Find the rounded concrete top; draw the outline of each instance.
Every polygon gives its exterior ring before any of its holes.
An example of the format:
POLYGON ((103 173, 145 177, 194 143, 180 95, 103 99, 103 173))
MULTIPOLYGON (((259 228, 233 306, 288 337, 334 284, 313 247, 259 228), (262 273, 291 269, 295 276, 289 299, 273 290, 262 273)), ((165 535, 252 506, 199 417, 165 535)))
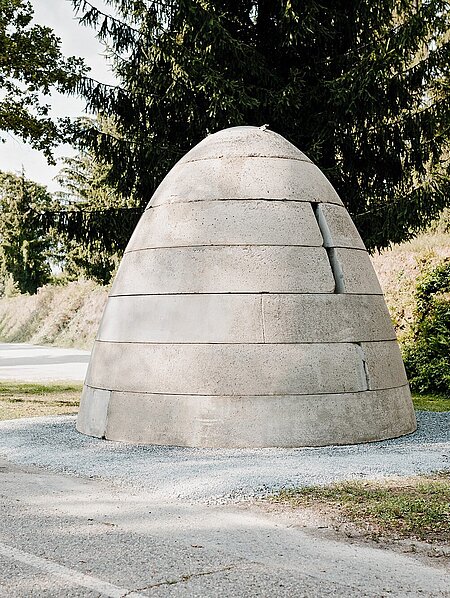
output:
POLYGON ((244 126, 238 126, 219 131, 205 138, 193 148, 181 159, 179 163, 184 163, 199 160, 219 158, 252 157, 283 158, 294 159, 310 162, 309 158, 292 144, 280 135, 264 127, 244 126))
POLYGON ((169 203, 178 203, 223 200, 252 200, 256 199, 326 203, 343 205, 335 190, 322 172, 307 156, 279 134, 262 127, 242 126, 229 128, 210 135, 200 142, 178 161, 159 185, 149 203, 147 209, 169 203))

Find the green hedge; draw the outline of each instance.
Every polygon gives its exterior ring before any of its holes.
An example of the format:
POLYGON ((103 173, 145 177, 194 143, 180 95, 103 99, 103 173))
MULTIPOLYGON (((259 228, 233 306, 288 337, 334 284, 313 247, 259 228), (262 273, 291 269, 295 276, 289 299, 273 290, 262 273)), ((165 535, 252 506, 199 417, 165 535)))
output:
POLYGON ((436 392, 450 398, 450 259, 446 259, 436 267, 424 273, 416 286, 416 305, 411 337, 403 344, 403 355, 408 376, 412 389, 421 393, 431 393, 436 392))

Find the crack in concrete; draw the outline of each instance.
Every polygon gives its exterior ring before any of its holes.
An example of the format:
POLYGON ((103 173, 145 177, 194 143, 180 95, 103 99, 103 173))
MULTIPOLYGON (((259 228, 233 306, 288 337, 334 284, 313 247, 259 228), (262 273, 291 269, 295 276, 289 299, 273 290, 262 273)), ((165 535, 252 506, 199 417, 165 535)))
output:
POLYGON ((167 580, 137 588, 123 595, 121 598, 127 598, 135 592, 139 592, 154 588, 163 586, 168 585, 175 585, 181 583, 188 583, 191 579, 228 571, 237 568, 237 565, 232 565, 218 569, 196 573, 182 575, 179 579, 167 580))
POLYGON ((366 356, 361 343, 359 342, 360 343, 355 343, 355 344, 358 348, 362 362, 364 375, 367 388, 366 390, 371 390, 370 378, 368 369, 366 356))

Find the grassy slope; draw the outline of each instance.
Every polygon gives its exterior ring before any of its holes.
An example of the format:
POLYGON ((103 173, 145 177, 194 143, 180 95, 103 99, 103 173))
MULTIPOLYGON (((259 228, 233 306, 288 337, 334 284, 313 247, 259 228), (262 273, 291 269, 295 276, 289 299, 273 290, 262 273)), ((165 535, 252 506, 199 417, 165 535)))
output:
POLYGON ((408 335, 413 318, 414 302, 414 293, 416 285, 416 281, 422 270, 434 266, 446 257, 450 257, 450 234, 435 233, 437 234, 424 234, 409 242, 396 246, 380 254, 373 256, 372 261, 385 295, 386 302, 390 312, 397 335, 400 341, 408 335))
POLYGON ((60 346, 73 347, 90 349, 95 337, 108 293, 108 288, 99 286, 91 281, 79 281, 70 283, 65 286, 52 286, 48 285, 40 289, 36 295, 30 296, 25 295, 9 298, 0 298, 0 340, 4 342, 29 342, 35 344, 52 344, 60 346))

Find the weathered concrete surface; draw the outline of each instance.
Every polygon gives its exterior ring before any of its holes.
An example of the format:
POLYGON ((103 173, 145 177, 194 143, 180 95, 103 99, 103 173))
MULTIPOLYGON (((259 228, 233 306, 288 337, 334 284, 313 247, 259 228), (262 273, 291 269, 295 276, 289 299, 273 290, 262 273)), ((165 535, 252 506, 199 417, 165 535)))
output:
POLYGON ((345 293, 355 294, 377 294, 382 295, 382 291, 377 276, 366 251, 354 249, 342 248, 337 248, 332 250, 334 251, 338 262, 343 271, 345 293))
POLYGON ((257 199, 309 202, 326 202, 342 205, 341 200, 327 179, 316 166, 308 162, 287 159, 246 157, 248 158, 218 158, 186 163, 177 163, 157 189, 149 205, 151 207, 174 202, 194 202, 216 200, 226 200, 257 199))
POLYGON ((71 381, 82 382, 85 378, 90 356, 89 351, 48 346, 42 346, 20 343, 0 343, 0 379, 7 380, 18 380, 26 382, 57 381, 71 381))
POLYGON ((415 419, 400 355, 378 280, 357 230, 334 189, 321 171, 291 144, 278 135, 253 127, 236 127, 207 137, 174 166, 156 191, 127 248, 109 297, 87 377, 78 424, 79 431, 114 439, 207 446, 283 446, 361 442, 405 434, 415 429, 415 419), (107 408, 97 392, 112 392, 107 408), (365 392, 369 390, 393 389, 379 395, 365 392))
MULTIPOLYGON (((283 447, 310 446, 321 446, 329 444, 351 444, 396 437, 408 433, 415 424, 415 414, 408 400, 409 392, 407 385, 394 389, 351 393, 289 396, 205 396, 171 395, 111 391, 107 427, 98 432, 95 425, 84 425, 84 430, 92 436, 111 438, 128 442, 167 445, 214 447, 226 436, 228 448, 246 448, 248 441, 248 424, 250 420, 255 439, 254 447, 278 446, 283 447)), ((84 411, 89 411, 91 402, 100 391, 85 385, 83 399, 87 404, 84 411)))
POLYGON ((108 390, 89 388, 85 386, 81 397, 80 408, 80 413, 78 423, 81 429, 88 431, 90 435, 101 438, 105 436, 108 420, 108 409, 111 396, 111 391, 108 390), (86 401, 88 401, 88 405, 85 405, 86 401))
POLYGON ((328 344, 313 343, 307 344, 158 344, 96 342, 93 352, 91 365, 85 383, 96 388, 167 394, 218 395, 278 395, 352 392, 367 390, 367 382, 359 345, 350 343, 328 344))
POLYGON ((386 341, 384 342, 365 342, 361 343, 361 347, 364 353, 366 362, 369 384, 369 388, 374 389, 387 388, 391 388, 401 384, 407 384, 407 378, 399 347, 396 341, 386 341))
POLYGON ((104 341, 138 342, 149 343, 264 343, 264 337, 262 316, 261 295, 257 294, 187 294, 183 295, 155 295, 121 296, 110 297, 105 310, 105 314, 98 333, 98 339, 104 341))
POLYGON ((342 206, 325 203, 317 205, 317 209, 326 223, 330 236, 324 243, 324 247, 335 247, 365 249, 364 244, 357 230, 346 209, 342 206))
POLYGON ((189 598, 196 596, 240 598, 284 598, 297 597, 377 598, 381 596, 439 598, 449 597, 449 572, 420 560, 415 554, 401 554, 385 548, 334 539, 316 523, 305 528, 293 521, 243 508, 197 505, 172 501, 154 501, 151 494, 116 488, 104 481, 69 476, 29 467, 19 467, 2 460, 2 495, 0 527, 0 595, 10 598, 67 598, 99 596, 141 598, 147 596, 189 598))
POLYGON ((222 130, 219 135, 210 135, 201 141, 181 158, 180 163, 208 159, 245 157, 279 158, 292 159, 310 162, 308 157, 285 138, 270 129, 263 130, 255 127, 240 126, 222 130))
POLYGON ((127 251, 150 248, 207 245, 287 245, 322 246, 323 240, 310 204, 297 202, 292 203, 251 200, 229 201, 211 201, 174 204, 164 204, 150 209, 145 212, 128 245, 127 251))
MULTIPOLYGON (((111 295, 190 293, 234 293, 283 292, 300 293, 305 292, 332 293, 334 288, 334 281, 325 249, 321 247, 271 246, 223 246, 217 247, 191 247, 151 249, 125 253, 111 291, 111 295)), ((359 255, 349 260, 348 269, 355 267, 359 273, 361 259, 359 255)), ((365 289, 368 285, 362 281, 353 287, 365 289)), ((365 257, 365 252, 355 252, 365 257)), ((370 288, 375 286, 369 282, 370 288)))
POLYGON ((269 343, 303 343, 307 342, 328 343, 395 340, 395 334, 383 296, 379 295, 320 294, 267 294, 262 297, 265 329, 265 340, 269 343))
POLYGON ((104 341, 158 343, 324 343, 395 340, 395 333, 382 295, 327 294, 203 294, 110 296, 98 334, 98 339, 104 341))

